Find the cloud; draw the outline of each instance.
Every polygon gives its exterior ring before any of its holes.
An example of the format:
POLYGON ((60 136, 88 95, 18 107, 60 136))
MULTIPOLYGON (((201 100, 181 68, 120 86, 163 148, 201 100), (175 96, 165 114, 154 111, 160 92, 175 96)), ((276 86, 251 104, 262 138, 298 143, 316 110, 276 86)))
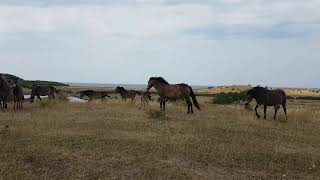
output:
POLYGON ((192 0, 140 0, 130 1, 126 0, 116 1, 86 1, 77 1, 78 5, 73 1, 68 1, 69 5, 57 0, 48 2, 48 6, 42 7, 31 5, 41 2, 34 0, 24 5, 19 5, 18 1, 12 5, 3 5, 7 3, 0 4, 0 33, 27 32, 51 32, 74 31, 96 35, 109 36, 128 36, 141 38, 146 37, 152 37, 156 36, 161 37, 181 35, 191 31, 196 31, 201 32, 205 30, 214 33, 221 31, 219 35, 242 34, 257 34, 262 33, 267 36, 279 31, 283 34, 296 35, 300 35, 304 33, 311 33, 319 30, 318 26, 320 23, 320 14, 318 10, 320 7, 320 0, 298 1, 277 1, 273 0, 269 1, 253 0, 205 0, 200 2, 192 0), (280 26, 282 28, 277 31, 280 26))

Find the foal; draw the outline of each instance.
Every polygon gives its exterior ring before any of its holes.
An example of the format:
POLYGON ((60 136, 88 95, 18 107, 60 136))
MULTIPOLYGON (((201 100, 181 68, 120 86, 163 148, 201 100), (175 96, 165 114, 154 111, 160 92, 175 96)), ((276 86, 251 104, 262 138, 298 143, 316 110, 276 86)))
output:
POLYGON ((150 92, 146 91, 148 92, 145 92, 141 93, 141 104, 139 109, 141 109, 143 105, 143 109, 147 108, 146 107, 146 106, 150 106, 149 103, 150 100, 151 102, 151 97, 150 92))

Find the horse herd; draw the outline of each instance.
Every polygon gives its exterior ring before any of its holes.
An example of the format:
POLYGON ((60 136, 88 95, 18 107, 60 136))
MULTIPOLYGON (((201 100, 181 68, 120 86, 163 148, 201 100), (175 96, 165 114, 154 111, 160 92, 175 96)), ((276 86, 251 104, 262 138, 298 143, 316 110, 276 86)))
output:
MULTIPOLYGON (((127 90, 122 87, 117 87, 114 92, 120 94, 123 100, 129 99, 134 100, 138 94, 141 96, 141 104, 140 108, 148 105, 148 101, 151 100, 151 95, 149 91, 153 86, 160 97, 160 109, 165 111, 167 100, 172 99, 174 100, 179 99, 184 100, 187 104, 187 114, 194 114, 193 105, 199 110, 201 110, 192 87, 186 84, 169 84, 163 77, 151 77, 148 82, 146 91, 142 92, 133 90, 127 90)), ((281 105, 287 118, 286 105, 286 95, 284 91, 279 89, 275 90, 271 90, 258 86, 247 91, 246 104, 247 105, 254 99, 256 100, 257 104, 255 108, 256 115, 259 119, 260 117, 257 110, 260 106, 264 106, 264 120, 266 117, 266 111, 268 106, 275 106, 274 120, 281 105)), ((17 81, 10 83, 4 78, 0 77, 0 109, 7 109, 7 104, 12 94, 14 103, 14 109, 23 109, 24 94, 22 86, 17 81)), ((41 96, 47 96, 51 99, 55 99, 55 94, 61 92, 52 86, 34 86, 31 91, 30 102, 33 103, 36 97, 41 101, 41 96)), ((106 97, 110 97, 109 92, 101 91, 86 90, 79 92, 81 100, 86 96, 87 96, 91 102, 94 99, 102 99, 103 102, 106 97)))

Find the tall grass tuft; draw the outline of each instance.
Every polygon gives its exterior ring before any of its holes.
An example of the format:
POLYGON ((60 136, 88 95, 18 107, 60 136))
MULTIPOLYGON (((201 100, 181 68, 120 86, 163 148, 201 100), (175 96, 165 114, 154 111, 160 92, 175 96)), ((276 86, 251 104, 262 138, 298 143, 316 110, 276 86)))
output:
POLYGON ((59 93, 56 95, 56 99, 59 101, 68 102, 69 100, 66 94, 62 93, 59 93))
POLYGON ((148 116, 150 119, 161 120, 168 120, 168 116, 167 118, 165 111, 154 110, 150 109, 150 110, 146 112, 148 116))

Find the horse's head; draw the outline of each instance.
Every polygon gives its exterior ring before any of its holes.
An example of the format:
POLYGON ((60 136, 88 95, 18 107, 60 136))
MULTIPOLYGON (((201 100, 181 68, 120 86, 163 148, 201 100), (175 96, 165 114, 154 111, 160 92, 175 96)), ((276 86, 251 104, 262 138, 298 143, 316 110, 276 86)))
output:
POLYGON ((153 77, 151 77, 148 82, 147 91, 148 91, 154 86, 156 79, 153 77))
POLYGON ((245 101, 246 101, 245 105, 249 105, 252 100, 254 96, 255 90, 255 88, 248 90, 247 93, 245 101))

